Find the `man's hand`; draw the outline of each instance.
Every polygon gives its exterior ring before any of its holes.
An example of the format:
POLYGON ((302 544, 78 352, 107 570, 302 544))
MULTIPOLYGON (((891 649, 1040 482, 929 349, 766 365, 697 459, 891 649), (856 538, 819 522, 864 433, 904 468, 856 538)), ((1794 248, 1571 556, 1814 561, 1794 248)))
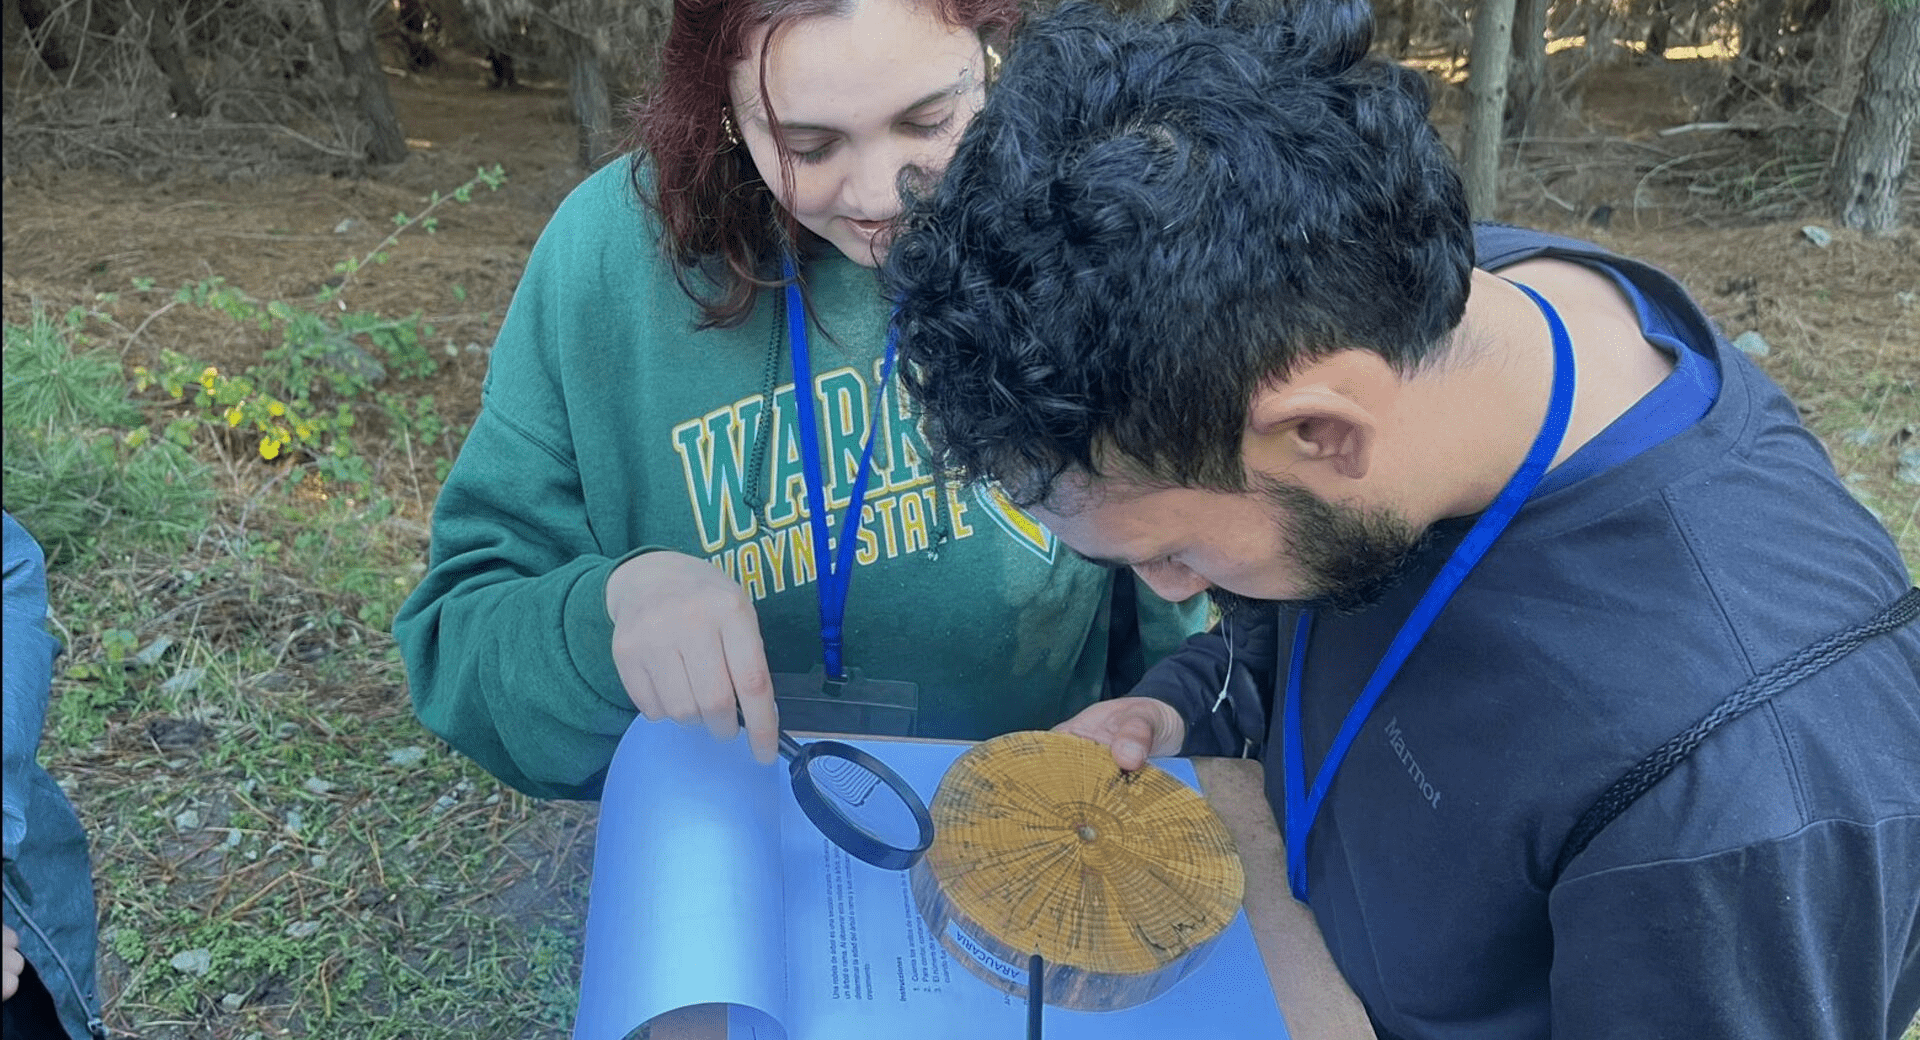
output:
POLYGON ((1054 731, 1078 735, 1109 746, 1120 769, 1128 771, 1139 770, 1150 756, 1175 755, 1183 744, 1186 726, 1176 711, 1168 703, 1147 697, 1124 697, 1094 704, 1054 727, 1054 731))
POLYGON ((25 961, 18 948, 18 936, 11 927, 0 926, 0 931, 4 931, 4 955, 1 959, 4 963, 4 974, 3 985, 0 985, 0 1000, 9 999, 17 992, 20 976, 24 973, 25 961))

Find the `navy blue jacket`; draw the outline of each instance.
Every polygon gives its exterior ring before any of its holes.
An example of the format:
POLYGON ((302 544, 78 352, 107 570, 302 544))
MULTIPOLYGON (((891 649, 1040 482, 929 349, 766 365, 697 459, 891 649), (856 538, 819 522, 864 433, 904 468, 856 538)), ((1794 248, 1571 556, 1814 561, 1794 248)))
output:
MULTIPOLYGON (((1887 634, 1723 728, 1602 832, 1556 879, 1551 868, 1574 821, 1610 783, 1757 673, 1829 633, 1872 616, 1907 589, 1910 577, 1887 533, 1849 494, 1788 400, 1665 275, 1584 244, 1502 226, 1478 229, 1479 266, 1493 269, 1544 253, 1608 263, 1679 318, 1687 340, 1719 367, 1722 388, 1705 417, 1659 446, 1529 502, 1447 605, 1361 729, 1308 836, 1309 904, 1337 964, 1384 1038, 1500 1040, 1543 1037, 1702 1040, 1897 1040, 1920 1004, 1920 625, 1887 634)), ((1188 754, 1262 753, 1275 817, 1285 822, 1280 720, 1295 614, 1274 606, 1233 619, 1232 673, 1219 631, 1198 636, 1148 674, 1135 692, 1169 701, 1188 719, 1188 754), (1230 678, 1228 707, 1209 712, 1230 678)), ((1417 570, 1378 606, 1351 617, 1317 616, 1305 659, 1302 701, 1306 771, 1311 778, 1388 641, 1474 517, 1445 522, 1417 570)))

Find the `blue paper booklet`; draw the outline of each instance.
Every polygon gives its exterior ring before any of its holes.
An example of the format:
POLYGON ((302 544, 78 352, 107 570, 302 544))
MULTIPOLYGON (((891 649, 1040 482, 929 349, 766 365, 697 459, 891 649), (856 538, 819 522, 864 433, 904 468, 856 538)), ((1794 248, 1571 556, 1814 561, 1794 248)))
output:
MULTIPOLYGON (((1025 1037, 1025 1004, 969 974, 928 932, 913 902, 906 872, 884 871, 853 859, 821 836, 794 801, 783 764, 754 763, 743 738, 721 745, 703 729, 638 721, 625 735, 611 766, 601 806, 574 1040, 624 1040, 634 1028, 667 1011, 696 1004, 728 1004, 731 1040, 867 1040, 884 1037, 947 1040, 1025 1037)), ((1047 1008, 1044 1035, 1051 1040, 1163 1040, 1175 1038, 1286 1040, 1287 1033, 1243 911, 1196 970, 1153 1001, 1105 1014, 1047 1008)), ((928 801, 964 745, 853 741, 893 766, 928 801)), ((1156 763, 1197 789, 1191 763, 1171 758, 1156 763)))

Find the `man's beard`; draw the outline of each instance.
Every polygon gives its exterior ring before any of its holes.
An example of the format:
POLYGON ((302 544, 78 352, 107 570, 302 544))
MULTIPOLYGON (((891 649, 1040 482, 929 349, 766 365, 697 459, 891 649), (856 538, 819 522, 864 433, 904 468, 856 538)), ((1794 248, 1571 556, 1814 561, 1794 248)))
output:
MULTIPOLYGON (((1431 541, 1427 531, 1415 531, 1405 520, 1388 510, 1368 511, 1327 502, 1298 485, 1267 479, 1258 487, 1271 501, 1282 541, 1302 575, 1303 588, 1300 598, 1282 601, 1285 606, 1342 614, 1358 613, 1374 605, 1398 583, 1431 541)), ((1208 593, 1223 615, 1230 615, 1262 602, 1215 587, 1208 593)))

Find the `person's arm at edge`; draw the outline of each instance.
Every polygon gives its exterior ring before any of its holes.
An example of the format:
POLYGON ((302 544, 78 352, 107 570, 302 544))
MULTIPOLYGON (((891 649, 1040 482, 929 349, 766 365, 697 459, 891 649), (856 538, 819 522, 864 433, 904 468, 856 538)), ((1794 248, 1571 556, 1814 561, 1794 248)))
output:
POLYGON ((0 778, 7 793, 4 828, 4 858, 14 859, 26 832, 25 804, 14 799, 24 798, 30 786, 29 771, 35 759, 49 701, 54 661, 61 647, 57 639, 45 630, 48 602, 44 557, 40 546, 10 513, 0 514, 4 528, 4 640, 4 772, 0 778))

